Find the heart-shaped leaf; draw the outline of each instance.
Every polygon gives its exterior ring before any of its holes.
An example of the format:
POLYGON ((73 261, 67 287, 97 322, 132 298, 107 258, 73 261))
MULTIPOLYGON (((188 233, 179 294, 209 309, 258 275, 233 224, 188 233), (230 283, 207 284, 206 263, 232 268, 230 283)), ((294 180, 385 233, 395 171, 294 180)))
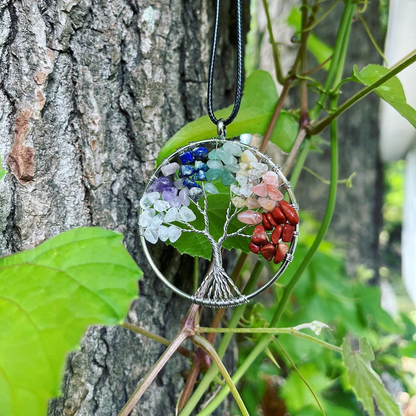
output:
POLYGON ((88 325, 95 324, 115 325, 125 317, 130 303, 137 294, 137 280, 143 275, 122 244, 122 235, 98 228, 78 228, 59 235, 30 250, 0 259, 0 412, 2 416, 46 416, 48 399, 58 395, 66 354, 76 347, 88 325))
MULTIPOLYGON (((414 109, 407 103, 405 93, 402 84, 396 75, 374 90, 380 97, 393 107, 416 128, 416 110, 414 109)), ((389 69, 379 65, 372 64, 367 66, 359 72, 356 66, 354 66, 352 77, 353 80, 367 86, 369 86, 378 80, 389 72, 389 69)))

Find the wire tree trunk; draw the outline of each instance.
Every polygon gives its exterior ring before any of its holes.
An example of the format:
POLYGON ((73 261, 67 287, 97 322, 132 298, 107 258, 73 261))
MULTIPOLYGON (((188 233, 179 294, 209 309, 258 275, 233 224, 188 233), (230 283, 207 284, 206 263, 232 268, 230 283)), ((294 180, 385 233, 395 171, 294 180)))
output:
MULTIPOLYGON (((183 125, 204 113, 211 26, 214 3, 208 0, 39 0, 1 1, 0 9, 0 151, 3 165, 10 173, 0 185, 0 246, 2 255, 30 248, 65 230, 81 226, 98 226, 122 232, 128 249, 145 272, 138 300, 131 306, 129 321, 167 337, 172 337, 189 305, 175 297, 150 272, 140 252, 138 234, 138 202, 161 146, 183 125)), ((143 376, 164 350, 160 345, 121 328, 91 327, 85 336, 78 351, 68 357, 61 398, 51 401, 49 415, 116 415, 143 376)), ((174 414, 175 403, 184 384, 179 372, 186 368, 182 358, 174 357, 146 394, 133 414, 142 415, 174 414)), ((233 93, 235 51, 232 31, 233 9, 229 0, 222 4, 220 56, 217 61, 215 87, 216 107, 228 105, 233 93)), ((173 278, 189 275, 191 263, 168 250, 154 254, 173 278)))

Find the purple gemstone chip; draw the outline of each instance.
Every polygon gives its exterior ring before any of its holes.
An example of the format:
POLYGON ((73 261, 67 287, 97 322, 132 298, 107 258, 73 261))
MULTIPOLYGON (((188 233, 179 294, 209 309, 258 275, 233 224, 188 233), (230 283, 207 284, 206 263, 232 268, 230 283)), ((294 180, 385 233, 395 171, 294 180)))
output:
POLYGON ((164 201, 171 202, 177 195, 178 191, 175 187, 171 187, 163 190, 162 194, 162 198, 164 201))
POLYGON ((160 192, 164 191, 164 190, 172 187, 172 179, 168 177, 160 176, 162 177, 157 178, 149 187, 147 191, 148 193, 151 192, 160 192))

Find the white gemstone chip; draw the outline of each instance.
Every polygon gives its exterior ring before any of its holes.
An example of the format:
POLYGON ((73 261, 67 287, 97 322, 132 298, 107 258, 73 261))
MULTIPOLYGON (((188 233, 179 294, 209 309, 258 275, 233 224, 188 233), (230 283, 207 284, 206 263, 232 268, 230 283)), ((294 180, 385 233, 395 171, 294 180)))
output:
POLYGON ((160 197, 160 193, 156 192, 152 192, 146 194, 141 198, 140 203, 141 208, 146 209, 151 207, 160 197))
POLYGON ((148 227, 144 233, 144 236, 147 241, 152 244, 155 244, 158 240, 158 236, 156 231, 152 229, 149 228, 148 227))
POLYGON ((164 214, 160 213, 157 213, 151 220, 149 226, 149 228, 155 230, 159 228, 159 227, 162 223, 164 218, 164 214))
POLYGON ((162 225, 158 228, 157 232, 159 239, 164 242, 168 239, 168 227, 162 225))
POLYGON ((176 208, 170 208, 166 213, 164 220, 165 223, 169 223, 174 221, 177 219, 179 210, 176 208))
POLYGON ((167 210, 170 206, 169 202, 162 200, 157 200, 154 204, 154 209, 158 212, 163 212, 167 210))
POLYGON ((196 217, 193 211, 189 208, 185 206, 182 206, 179 211, 178 219, 181 221, 186 222, 190 222, 195 220, 196 218, 196 217))
POLYGON ((168 232, 168 237, 170 241, 170 242, 174 243, 176 241, 180 238, 182 232, 180 228, 176 226, 173 225, 169 227, 168 232))

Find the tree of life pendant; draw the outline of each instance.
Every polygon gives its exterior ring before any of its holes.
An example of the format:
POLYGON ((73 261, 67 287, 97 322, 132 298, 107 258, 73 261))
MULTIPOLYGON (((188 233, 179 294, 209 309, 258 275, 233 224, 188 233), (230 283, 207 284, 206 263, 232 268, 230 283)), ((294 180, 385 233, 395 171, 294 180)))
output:
POLYGON ((298 206, 291 186, 278 165, 255 148, 238 140, 213 139, 192 143, 180 148, 161 163, 150 179, 140 203, 141 208, 139 219, 141 242, 146 256, 157 276, 175 292, 197 304, 209 307, 232 307, 247 302, 272 285, 286 269, 293 258, 299 233, 298 206), (159 241, 172 245, 184 253, 187 247, 197 247, 201 250, 211 250, 211 266, 195 293, 189 295, 172 284, 156 266, 146 243, 155 244, 159 241), (280 266, 275 274, 261 287, 251 294, 242 294, 241 290, 226 272, 223 266, 222 251, 234 248, 248 251, 280 266))

